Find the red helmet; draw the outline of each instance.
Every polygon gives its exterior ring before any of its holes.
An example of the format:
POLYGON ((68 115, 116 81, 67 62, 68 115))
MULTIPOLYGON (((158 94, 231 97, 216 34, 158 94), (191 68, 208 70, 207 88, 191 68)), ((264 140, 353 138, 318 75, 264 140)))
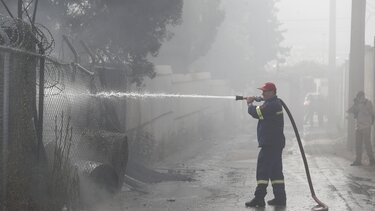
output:
POLYGON ((266 82, 262 87, 258 88, 259 89, 263 91, 275 91, 276 93, 276 87, 274 83, 270 82, 266 82))

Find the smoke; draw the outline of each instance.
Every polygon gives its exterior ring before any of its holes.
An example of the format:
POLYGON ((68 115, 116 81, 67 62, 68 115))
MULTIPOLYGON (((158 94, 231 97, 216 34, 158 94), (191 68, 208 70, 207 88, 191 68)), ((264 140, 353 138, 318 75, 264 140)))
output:
POLYGON ((122 210, 120 201, 116 199, 116 194, 112 193, 105 189, 99 186, 93 181, 87 177, 81 176, 80 185, 82 200, 84 207, 88 208, 89 210, 98 211, 105 211, 114 210, 112 211, 122 210))

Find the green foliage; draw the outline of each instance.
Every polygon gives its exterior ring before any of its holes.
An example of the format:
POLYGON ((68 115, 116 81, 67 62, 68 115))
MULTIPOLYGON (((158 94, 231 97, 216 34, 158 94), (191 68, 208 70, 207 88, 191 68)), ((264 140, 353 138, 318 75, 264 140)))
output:
POLYGON ((146 75, 150 77, 154 77, 153 64, 147 60, 148 55, 156 56, 164 40, 171 36, 167 29, 167 25, 175 25, 181 23, 181 15, 183 4, 182 0, 94 0, 89 1, 85 0, 50 0, 46 1, 42 1, 40 12, 39 16, 48 17, 42 21, 48 20, 49 24, 53 23, 52 28, 56 28, 78 40, 84 40, 91 48, 99 50, 102 54, 106 55, 105 59, 111 57, 111 63, 115 62, 131 66, 131 75, 135 82, 140 82, 142 77, 146 75))

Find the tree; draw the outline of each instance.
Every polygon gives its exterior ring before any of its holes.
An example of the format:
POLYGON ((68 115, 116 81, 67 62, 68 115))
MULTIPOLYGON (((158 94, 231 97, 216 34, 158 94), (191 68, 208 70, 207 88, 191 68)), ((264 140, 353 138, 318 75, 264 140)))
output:
POLYGON ((93 49, 97 49, 107 60, 111 60, 111 63, 128 64, 131 68, 131 75, 134 82, 140 83, 144 76, 154 77, 153 65, 147 58, 149 55, 156 56, 164 40, 171 36, 167 29, 167 25, 176 25, 180 23, 183 4, 182 0, 108 0, 49 0, 43 2, 39 10, 48 17, 41 22, 47 21, 54 24, 53 28, 57 28, 75 39, 86 41, 93 49))
POLYGON ((246 17, 246 19, 249 31, 248 30, 249 36, 248 41, 253 51, 251 51, 252 65, 256 70, 262 69, 268 62, 279 59, 279 56, 283 56, 288 50, 280 46, 280 44, 283 40, 282 32, 279 28, 281 24, 279 22, 276 17, 277 9, 275 8, 275 4, 278 0, 253 0, 249 1, 249 11, 248 11, 250 15, 246 17))
POLYGON ((160 53, 156 59, 156 63, 165 64, 170 64, 175 72, 187 72, 190 65, 199 58, 207 54, 215 40, 216 35, 219 27, 223 21, 225 16, 224 11, 220 8, 221 0, 185 0, 184 3, 182 24, 172 29, 175 36, 169 41, 165 43, 161 49, 160 53))
MULTIPOLYGON (((61 36, 61 32, 70 36, 77 40, 84 40, 94 49, 98 50, 103 55, 106 60, 111 60, 111 63, 128 64, 131 68, 131 75, 134 82, 140 83, 144 76, 154 77, 153 65, 148 59, 149 56, 156 56, 164 40, 173 36, 167 29, 167 25, 176 25, 181 23, 181 19, 183 4, 183 0, 93 0, 89 1, 85 0, 46 0, 44 1, 39 1, 38 16, 37 21, 45 25, 50 29, 54 29, 53 34, 61 36)), ((17 1, 5 0, 11 11, 16 15, 17 1)), ((25 1, 24 5, 31 16, 34 0, 25 1)), ((0 12, 6 15, 6 10, 1 7, 0 12)))
POLYGON ((280 45, 283 40, 282 31, 280 28, 280 24, 276 16, 277 10, 275 6, 277 0, 238 0, 236 1, 227 1, 223 2, 223 8, 225 8, 226 18, 221 27, 215 43, 210 53, 198 62, 199 68, 211 72, 214 77, 227 79, 232 81, 234 86, 238 85, 243 86, 244 83, 248 83, 258 75, 263 74, 265 69, 264 66, 270 62, 279 60, 288 54, 288 50, 280 45))

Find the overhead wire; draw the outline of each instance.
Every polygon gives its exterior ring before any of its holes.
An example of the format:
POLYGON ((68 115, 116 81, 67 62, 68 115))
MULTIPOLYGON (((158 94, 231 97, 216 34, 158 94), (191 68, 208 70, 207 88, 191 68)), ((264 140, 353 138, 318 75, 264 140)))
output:
POLYGON ((25 7, 23 8, 27 10, 33 2, 35 0, 30 0, 32 1, 28 2, 27 6, 23 6, 25 7))
POLYGON ((1 0, 2 3, 4 7, 8 13, 11 18, 14 19, 14 17, 10 10, 9 9, 7 5, 4 1, 5 0, 1 0))

